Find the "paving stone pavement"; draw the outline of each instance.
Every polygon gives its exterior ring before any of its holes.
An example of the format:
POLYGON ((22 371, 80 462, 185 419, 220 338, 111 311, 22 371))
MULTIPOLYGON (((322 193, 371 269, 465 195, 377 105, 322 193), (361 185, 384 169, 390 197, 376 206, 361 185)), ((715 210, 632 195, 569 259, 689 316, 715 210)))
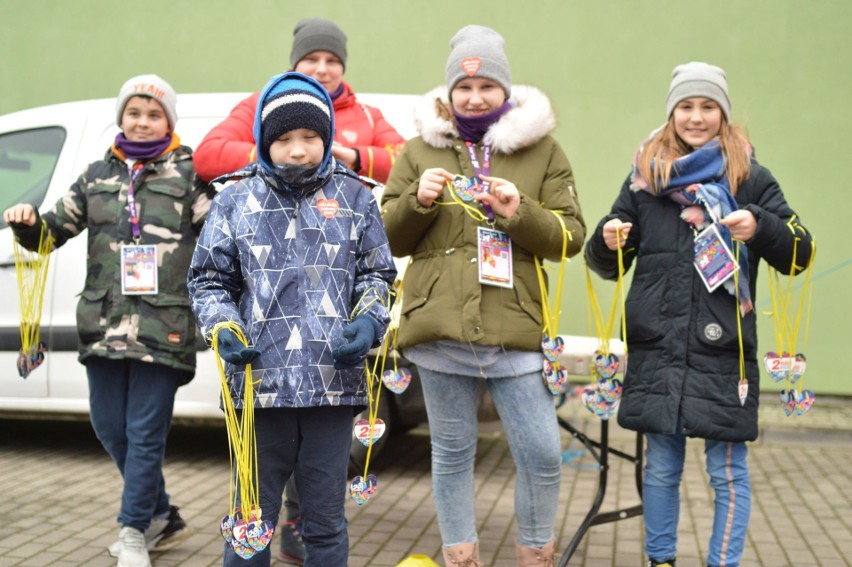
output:
MULTIPOLYGON (((852 398, 822 398, 807 415, 786 417, 773 395, 766 394, 761 409, 762 437, 749 447, 754 505, 743 566, 851 566, 852 558, 852 398)), ((0 492, 8 495, 5 528, 0 541, 0 566, 115 566, 105 549, 118 536, 115 522, 122 479, 86 423, 0 420, 0 492)), ((392 567, 412 553, 428 555, 440 564, 440 540, 431 496, 428 431, 425 425, 391 439, 369 469, 378 476, 379 492, 364 507, 347 502, 351 545, 350 566, 392 567)), ((228 457, 224 427, 173 427, 165 464, 168 489, 194 533, 180 548, 151 555, 154 566, 221 566, 222 540, 217 527, 227 507, 228 457)), ((481 424, 476 467, 477 513, 484 565, 498 567, 514 567, 513 463, 499 423, 481 424)), ((678 567, 702 566, 712 521, 712 497, 703 464, 703 442, 688 443, 679 529, 678 567)), ((573 457, 564 468, 558 520, 558 550, 566 548, 590 507, 600 478, 593 459, 566 431, 563 444, 573 457)), ((644 564, 642 548, 642 516, 590 528, 568 565, 638 567, 644 564)), ((610 456, 609 481, 602 511, 639 505, 633 463, 610 456)), ((572 399, 560 409, 560 416, 594 440, 600 438, 600 421, 572 399)), ((610 446, 631 454, 635 447, 635 434, 619 429, 613 419, 609 431, 610 446)))

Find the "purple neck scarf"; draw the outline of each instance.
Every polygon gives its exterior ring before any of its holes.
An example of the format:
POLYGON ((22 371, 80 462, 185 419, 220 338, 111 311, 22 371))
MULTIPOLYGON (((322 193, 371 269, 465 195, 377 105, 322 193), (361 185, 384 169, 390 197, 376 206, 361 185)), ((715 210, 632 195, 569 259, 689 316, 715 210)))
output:
POLYGON ((161 155, 172 142, 172 134, 170 133, 159 139, 141 142, 127 140, 123 132, 117 135, 115 141, 115 147, 122 151, 127 158, 137 161, 146 162, 161 155))
POLYGON ((335 101, 343 94, 344 90, 344 85, 342 81, 341 82, 339 86, 333 93, 329 93, 333 101, 335 101))
POLYGON ((479 142, 485 134, 490 126, 497 122, 505 113, 512 109, 512 105, 507 100, 497 109, 487 114, 473 117, 467 117, 459 114, 451 104, 452 110, 455 117, 458 130, 463 140, 475 143, 479 142))

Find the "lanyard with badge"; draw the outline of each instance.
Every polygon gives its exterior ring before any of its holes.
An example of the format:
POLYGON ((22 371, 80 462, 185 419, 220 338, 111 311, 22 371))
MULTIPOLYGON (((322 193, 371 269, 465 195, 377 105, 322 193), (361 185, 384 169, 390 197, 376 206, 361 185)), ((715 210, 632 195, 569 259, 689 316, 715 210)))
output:
POLYGON ((135 196, 134 183, 143 169, 143 164, 137 163, 128 166, 129 182, 127 194, 127 201, 134 244, 120 246, 122 295, 153 295, 158 293, 157 262, 157 245, 141 245, 141 232, 139 224, 138 206, 135 196))
POLYGON ((737 310, 737 321, 739 356, 739 372, 740 376, 737 389, 737 393, 740 403, 743 407, 747 399, 749 384, 746 376, 744 350, 743 346, 739 286, 740 245, 734 242, 736 253, 732 253, 721 234, 718 228, 719 219, 715 213, 712 206, 704 206, 713 222, 706 228, 695 235, 694 244, 694 259, 693 263, 707 289, 711 293, 733 277, 737 310))
POLYGON ((488 192, 490 184, 481 178, 490 176, 491 166, 491 147, 483 144, 483 156, 481 164, 473 143, 465 142, 475 175, 469 178, 459 174, 448 184, 456 204, 460 204, 475 220, 487 223, 488 227, 477 227, 477 235, 479 283, 506 288, 513 288, 511 240, 506 233, 494 228, 495 215, 488 203, 482 202, 482 212, 471 205, 477 195, 488 192))

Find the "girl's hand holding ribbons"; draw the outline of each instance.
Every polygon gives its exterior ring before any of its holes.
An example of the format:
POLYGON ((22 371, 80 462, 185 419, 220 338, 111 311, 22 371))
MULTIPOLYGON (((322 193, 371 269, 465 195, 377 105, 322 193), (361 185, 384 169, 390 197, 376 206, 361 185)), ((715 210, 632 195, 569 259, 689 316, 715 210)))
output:
POLYGON ((478 201, 482 202, 490 206, 494 212, 502 217, 509 219, 515 214, 520 204, 520 195, 516 186, 511 182, 501 178, 482 175, 481 179, 489 184, 489 188, 487 192, 480 193, 473 198, 478 201))
POLYGON ((721 219, 720 223, 729 228, 732 238, 744 242, 748 242, 753 238, 757 228, 757 221, 753 214, 747 210, 741 209, 732 212, 728 215, 721 219))
POLYGON ((425 170, 420 178, 417 194, 417 201, 424 207, 429 208, 441 195, 447 182, 451 182, 455 176, 442 168, 431 168, 425 170))
POLYGON ((623 248, 630 230, 632 227, 632 223, 627 223, 623 222, 619 219, 612 219, 603 225, 602 231, 605 243, 610 250, 616 250, 620 247, 623 248))

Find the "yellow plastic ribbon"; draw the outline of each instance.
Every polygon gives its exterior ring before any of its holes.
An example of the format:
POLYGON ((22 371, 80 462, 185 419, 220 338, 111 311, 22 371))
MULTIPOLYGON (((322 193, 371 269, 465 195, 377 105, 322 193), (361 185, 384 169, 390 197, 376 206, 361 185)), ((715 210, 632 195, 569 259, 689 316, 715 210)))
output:
MULTIPOLYGON (((797 269, 802 269, 796 263, 799 239, 797 231, 805 232, 793 217, 786 224, 794 235, 793 256, 788 279, 782 293, 779 272, 767 264, 772 311, 769 315, 773 318, 773 329, 776 351, 782 358, 786 352, 788 370, 792 373, 802 321, 804 317, 805 329, 803 340, 803 350, 807 350, 813 290, 811 275, 816 255, 815 241, 811 243, 811 256, 806 271, 801 293, 795 307, 795 315, 791 318, 793 308, 793 279, 797 269)), ((805 379, 802 374, 799 389, 803 391, 805 379)), ((787 378, 787 388, 791 387, 790 378, 787 378)))
POLYGON ((231 330, 244 345, 249 346, 243 331, 238 324, 229 321, 216 324, 212 330, 212 348, 215 353, 220 377, 221 394, 224 408, 229 446, 229 455, 232 471, 229 484, 229 509, 231 517, 235 516, 237 505, 236 495, 238 491, 242 517, 249 521, 253 517, 260 521, 262 512, 260 508, 256 434, 254 424, 254 388, 260 381, 253 381, 251 363, 245 366, 242 416, 238 418, 219 351, 218 338, 219 332, 224 329, 231 330))
MULTIPOLYGON (((589 306, 590 328, 593 322, 595 330, 594 334, 598 339, 601 346, 601 352, 608 357, 611 353, 610 345, 619 299, 621 304, 621 338, 623 342, 625 357, 627 353, 626 318, 626 301, 624 291, 624 275, 625 271, 623 253, 621 242, 622 235, 620 231, 616 231, 617 247, 618 271, 615 289, 608 317, 605 323, 600 306, 592 281, 590 268, 585 263, 586 278, 589 306)), ((590 380, 595 381, 595 373, 594 366, 589 366, 590 380)))
POLYGON ((567 247, 569 240, 573 240, 571 233, 566 226, 560 211, 550 210, 556 217, 562 227, 562 245, 555 296, 554 308, 551 309, 547 287, 541 260, 536 255, 534 259, 539 286, 542 307, 543 329, 544 334, 551 339, 555 339, 558 335, 558 329, 561 310, 565 268, 565 264, 567 260, 567 247))
POLYGON ((42 219, 41 229, 37 251, 30 251, 25 249, 15 240, 13 244, 17 282, 18 286, 19 308, 21 317, 20 332, 21 346, 23 355, 28 358, 34 356, 40 347, 40 326, 50 255, 54 245, 54 238, 50 233, 44 220, 42 219))

